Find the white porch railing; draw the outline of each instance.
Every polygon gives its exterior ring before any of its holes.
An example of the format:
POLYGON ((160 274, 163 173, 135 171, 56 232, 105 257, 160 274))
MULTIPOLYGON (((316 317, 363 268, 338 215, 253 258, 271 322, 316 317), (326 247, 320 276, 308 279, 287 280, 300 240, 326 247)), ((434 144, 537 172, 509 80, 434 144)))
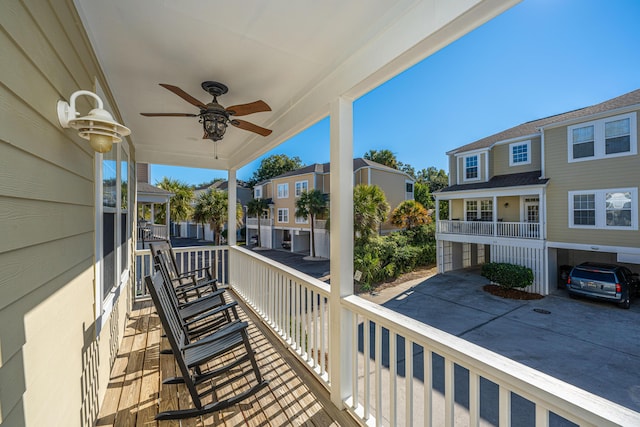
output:
POLYGON ((494 236, 511 238, 534 239, 541 239, 540 223, 509 222, 466 221, 448 220, 438 220, 437 225, 437 229, 438 233, 449 234, 456 234, 478 236, 494 236))
POLYGON ((315 229, 326 229, 327 227, 327 220, 316 220, 315 219, 314 224, 315 229))
POLYGON ((169 238, 168 233, 168 226, 161 224, 148 224, 144 226, 138 226, 138 240, 148 241, 157 240, 166 240, 169 238))
MULTIPOLYGON (((181 247, 173 248, 180 271, 189 271, 214 266, 211 270, 213 276, 218 279, 218 283, 223 284, 228 284, 228 246, 197 246, 193 247, 181 247)), ((152 274, 153 270, 153 261, 149 249, 139 249, 135 251, 136 259, 136 269, 135 298, 144 298, 149 296, 144 281, 145 276, 152 274)), ((204 278, 204 270, 197 273, 199 278, 204 278)))
MULTIPOLYGON (((258 219, 256 218, 246 218, 245 225, 248 226, 254 227, 258 227, 258 219)), ((260 226, 269 226, 273 225, 273 219, 271 218, 266 218, 268 219, 262 218, 264 219, 260 219, 260 226)))
MULTIPOLYGON (((640 414, 432 327, 355 296, 349 296, 341 300, 341 308, 351 313, 354 320, 350 331, 343 331, 352 337, 355 350, 350 366, 340 367, 351 373, 352 392, 344 401, 345 406, 362 423, 368 425, 423 425, 427 426, 480 425, 486 423, 503 426, 523 424, 545 426, 560 417, 582 426, 640 425, 640 414)), ((327 388, 332 389, 328 376, 327 355, 340 349, 329 348, 329 285, 243 248, 233 247, 229 249, 231 286, 309 368, 327 388)))

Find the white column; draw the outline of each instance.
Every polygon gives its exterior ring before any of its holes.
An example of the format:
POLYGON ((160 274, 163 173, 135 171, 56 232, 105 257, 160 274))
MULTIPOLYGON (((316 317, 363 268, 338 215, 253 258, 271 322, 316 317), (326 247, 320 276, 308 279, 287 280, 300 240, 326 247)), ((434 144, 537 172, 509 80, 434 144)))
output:
POLYGON ((497 215, 498 211, 497 196, 493 196, 492 207, 492 213, 493 231, 493 235, 496 236, 497 234, 497 215))
POLYGON ((237 187, 236 173, 236 169, 228 169, 228 215, 227 238, 227 245, 236 245, 236 233, 237 229, 236 222, 237 187))
POLYGON ((170 238, 170 202, 168 199, 165 205, 165 220, 166 234, 168 241, 170 238))
POLYGON ((330 162, 331 166, 330 183, 330 212, 331 218, 330 227, 330 260, 331 282, 329 335, 330 339, 330 366, 331 400, 339 408, 343 408, 343 401, 350 396, 352 389, 353 354, 354 346, 351 335, 352 321, 352 313, 341 308, 341 298, 353 294, 353 132, 353 113, 352 102, 343 98, 339 98, 331 104, 330 117, 330 162))

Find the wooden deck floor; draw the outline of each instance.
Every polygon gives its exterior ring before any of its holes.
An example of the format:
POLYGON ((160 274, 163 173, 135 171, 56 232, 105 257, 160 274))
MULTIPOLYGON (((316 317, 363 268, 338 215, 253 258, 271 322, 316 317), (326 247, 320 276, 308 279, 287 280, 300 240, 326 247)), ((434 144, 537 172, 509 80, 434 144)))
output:
MULTIPOLYGON (((160 354, 161 349, 170 348, 167 339, 162 337, 162 328, 151 302, 136 304, 129 318, 124 337, 111 373, 110 383, 97 420, 97 426, 225 426, 280 426, 295 425, 318 426, 344 426, 357 425, 346 412, 337 410, 330 402, 328 393, 310 373, 284 347, 246 308, 241 306, 243 314, 250 323, 249 331, 251 344, 256 353, 262 375, 270 381, 269 386, 239 404, 218 413, 186 420, 156 422, 154 418, 158 411, 189 407, 193 407, 186 389, 183 385, 162 385, 162 378, 175 376, 177 367, 172 354, 160 354)), ((229 386, 220 391, 223 399, 225 393, 232 393, 233 389, 229 386)), ((235 389, 243 384, 234 384, 235 389)))

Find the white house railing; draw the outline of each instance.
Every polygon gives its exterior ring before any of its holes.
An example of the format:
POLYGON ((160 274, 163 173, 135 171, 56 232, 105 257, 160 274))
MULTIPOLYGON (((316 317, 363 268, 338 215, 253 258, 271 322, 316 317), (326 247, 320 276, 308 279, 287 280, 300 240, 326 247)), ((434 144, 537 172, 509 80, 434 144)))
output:
MULTIPOLYGON (((258 219, 256 218, 246 218, 245 225, 247 226, 254 227, 258 227, 258 219)), ((263 218, 261 219, 260 220, 260 226, 272 226, 273 224, 273 219, 271 218, 263 218)))
POLYGON ((541 239, 540 227, 540 223, 514 222, 467 221, 451 220, 438 220, 437 225, 437 232, 445 234, 456 234, 478 236, 494 236, 511 238, 532 239, 541 239))
MULTIPOLYGON (((210 270, 220 284, 228 284, 228 246, 197 246, 193 247, 179 247, 173 248, 180 271, 191 271, 213 266, 210 270)), ((135 298, 144 298, 149 296, 144 281, 145 276, 152 274, 153 270, 153 264, 150 249, 139 249, 135 251, 136 259, 136 269, 135 298)), ((197 272, 198 278, 204 278, 205 272, 201 270, 197 272)))
POLYGON ((145 241, 162 240, 166 240, 169 238, 168 233, 168 226, 161 224, 147 224, 144 226, 138 224, 138 240, 145 241))
MULTIPOLYGON (((422 425, 431 426, 478 425, 486 421, 499 426, 519 425, 524 421, 527 425, 544 426, 560 417, 582 426, 640 425, 640 414, 442 331, 351 294, 341 299, 341 308, 352 320, 350 329, 342 332, 350 335, 354 350, 349 364, 340 368, 348 373, 339 377, 350 378, 351 390, 342 403, 364 425, 422 425)), ((329 348, 329 305, 330 285, 240 247, 233 247, 229 249, 231 286, 330 391, 336 385, 329 383, 328 355, 344 350, 329 348)))

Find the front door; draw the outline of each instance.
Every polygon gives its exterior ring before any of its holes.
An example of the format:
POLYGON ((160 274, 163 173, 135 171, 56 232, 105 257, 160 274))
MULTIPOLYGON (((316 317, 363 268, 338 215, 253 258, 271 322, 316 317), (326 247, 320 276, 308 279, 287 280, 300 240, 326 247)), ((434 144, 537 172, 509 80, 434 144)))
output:
POLYGON ((530 238, 535 238, 539 237, 538 223, 539 223, 539 198, 526 198, 524 205, 524 214, 525 216, 524 221, 528 224, 523 224, 527 228, 524 230, 525 237, 530 238))

